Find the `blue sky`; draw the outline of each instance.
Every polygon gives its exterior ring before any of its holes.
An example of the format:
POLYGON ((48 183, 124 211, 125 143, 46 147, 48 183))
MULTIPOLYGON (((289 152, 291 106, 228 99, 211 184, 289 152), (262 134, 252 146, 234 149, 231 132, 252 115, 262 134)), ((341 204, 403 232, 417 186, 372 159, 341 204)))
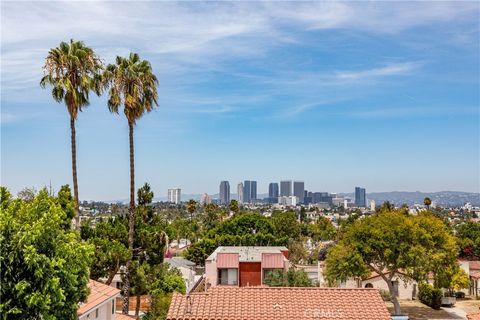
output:
MULTIPOLYGON (((217 193, 220 180, 229 180, 234 193, 238 182, 247 179, 257 180, 260 193, 266 192, 270 182, 288 178, 304 180, 306 188, 314 191, 351 192, 356 185, 367 187, 367 191, 480 191, 480 86, 479 2, 134 2, 2 2, 1 102, 1 182, 15 193, 27 186, 41 187, 50 183, 56 188, 71 181, 69 122, 65 107, 53 101, 49 91, 39 88, 43 62, 49 49, 70 38, 83 40, 109 64, 117 56, 134 51, 150 61, 159 79, 159 109, 139 120, 135 131, 137 186, 148 180, 157 196, 165 196, 168 187, 179 186, 186 193, 217 193)), ((105 97, 92 97, 90 106, 77 118, 77 139, 80 198, 100 200, 128 198, 128 132, 125 116, 108 114, 105 97)))

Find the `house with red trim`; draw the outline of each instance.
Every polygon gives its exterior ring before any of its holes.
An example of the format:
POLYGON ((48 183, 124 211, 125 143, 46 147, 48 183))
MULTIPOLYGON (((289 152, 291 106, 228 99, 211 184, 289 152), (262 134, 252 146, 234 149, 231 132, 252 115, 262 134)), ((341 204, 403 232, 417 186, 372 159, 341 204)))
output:
POLYGON ((220 246, 205 260, 205 279, 207 283, 207 288, 219 285, 236 286, 259 286, 263 284, 264 280, 268 273, 278 269, 287 271, 289 267, 288 250, 286 247, 263 246, 237 246, 226 247, 220 246))

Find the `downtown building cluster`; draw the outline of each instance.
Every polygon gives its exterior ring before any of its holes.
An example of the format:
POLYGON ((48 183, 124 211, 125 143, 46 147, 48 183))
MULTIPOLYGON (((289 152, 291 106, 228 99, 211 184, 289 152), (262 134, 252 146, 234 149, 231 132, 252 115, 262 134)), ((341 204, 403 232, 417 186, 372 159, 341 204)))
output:
MULTIPOLYGON (((306 190, 304 181, 288 180, 283 180, 279 183, 275 182, 270 183, 268 187, 268 197, 261 199, 257 198, 257 181, 246 180, 237 184, 237 194, 236 200, 241 204, 278 204, 286 206, 291 206, 317 204, 322 204, 326 206, 344 206, 367 207, 366 188, 355 187, 355 197, 353 203, 346 199, 335 194, 331 194, 327 192, 314 192, 306 190)), ((219 188, 219 195, 218 204, 228 204, 232 200, 229 181, 221 181, 219 188)))

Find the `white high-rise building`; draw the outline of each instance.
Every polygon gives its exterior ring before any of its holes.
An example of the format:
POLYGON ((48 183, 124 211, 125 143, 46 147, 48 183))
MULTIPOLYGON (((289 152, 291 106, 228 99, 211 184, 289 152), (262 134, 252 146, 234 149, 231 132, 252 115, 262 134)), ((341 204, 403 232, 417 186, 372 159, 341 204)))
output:
POLYGON ((370 209, 371 211, 375 211, 376 207, 376 204, 374 200, 370 200, 370 209))
POLYGON ((168 202, 179 204, 181 201, 181 189, 179 188, 171 188, 169 189, 168 190, 168 202))
POLYGON ((203 205, 212 203, 211 202, 211 198, 207 193, 203 193, 201 197, 200 202, 203 205))
POLYGON ((244 186, 242 182, 241 182, 237 184, 237 200, 239 204, 242 204, 244 201, 244 193, 243 195, 244 190, 244 186))
POLYGON ((281 205, 292 207, 294 207, 297 205, 298 199, 297 197, 293 196, 283 196, 278 198, 278 203, 281 205))

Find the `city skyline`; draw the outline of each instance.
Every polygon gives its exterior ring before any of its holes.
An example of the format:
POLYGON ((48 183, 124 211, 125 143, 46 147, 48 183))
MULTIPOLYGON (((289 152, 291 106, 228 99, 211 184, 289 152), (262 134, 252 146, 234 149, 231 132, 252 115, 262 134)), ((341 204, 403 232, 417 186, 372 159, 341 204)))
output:
MULTIPOLYGON (((297 177, 308 184, 307 189, 343 193, 360 184, 370 191, 480 191, 479 55, 478 2, 435 2, 349 3, 209 3, 195 4, 143 2, 136 6, 140 19, 132 19, 126 3, 91 3, 87 6, 78 3, 22 2, 2 2, 1 139, 1 182, 15 194, 25 187, 72 185, 71 177, 68 117, 64 106, 53 101, 50 92, 39 87, 44 59, 49 49, 70 38, 86 41, 107 64, 133 50, 152 63, 153 70, 159 79, 159 108, 136 123, 135 139, 136 188, 148 181, 158 196, 173 185, 181 186, 184 194, 214 193, 219 181, 226 179, 236 184, 250 177, 258 182, 258 193, 267 193, 268 183, 286 176, 297 177)), ((128 196, 129 177, 127 133, 125 119, 108 113, 105 97, 92 96, 90 106, 77 117, 77 162, 80 199, 99 200, 122 199, 128 196)))

